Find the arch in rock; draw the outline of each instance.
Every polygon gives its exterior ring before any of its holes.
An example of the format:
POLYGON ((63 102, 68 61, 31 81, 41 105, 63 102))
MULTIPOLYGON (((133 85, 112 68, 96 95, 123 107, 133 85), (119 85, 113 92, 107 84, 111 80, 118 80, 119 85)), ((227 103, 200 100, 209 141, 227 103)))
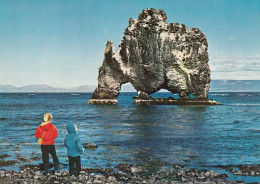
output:
POLYGON ((206 37, 199 29, 195 28, 188 29, 184 24, 180 25, 177 23, 166 23, 167 17, 163 10, 147 9, 140 13, 138 18, 134 20, 130 18, 128 27, 126 28, 123 39, 116 53, 112 41, 107 42, 104 54, 104 59, 102 65, 99 69, 98 82, 98 86, 92 96, 91 100, 100 100, 105 99, 116 102, 122 85, 129 82, 134 86, 138 93, 138 99, 151 99, 149 95, 162 89, 166 89, 173 93, 178 93, 181 99, 185 100, 189 99, 189 93, 193 94, 198 99, 208 99, 208 93, 210 80, 210 71, 208 63, 208 54, 207 49, 208 45, 206 37))

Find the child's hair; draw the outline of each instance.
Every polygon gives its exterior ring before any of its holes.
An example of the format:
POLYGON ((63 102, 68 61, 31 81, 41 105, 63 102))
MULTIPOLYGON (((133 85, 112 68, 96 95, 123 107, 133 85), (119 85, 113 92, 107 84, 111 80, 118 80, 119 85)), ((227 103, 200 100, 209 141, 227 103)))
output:
POLYGON ((44 116, 45 117, 47 117, 47 121, 52 121, 53 120, 53 116, 49 113, 45 113, 44 116))

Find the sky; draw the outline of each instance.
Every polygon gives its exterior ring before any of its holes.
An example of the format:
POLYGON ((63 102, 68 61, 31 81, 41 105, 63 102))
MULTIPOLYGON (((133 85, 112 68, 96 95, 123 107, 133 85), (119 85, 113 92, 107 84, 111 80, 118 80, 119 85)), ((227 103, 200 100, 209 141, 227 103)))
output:
POLYGON ((166 23, 177 23, 184 24, 189 28, 193 27, 198 28, 205 34, 208 40, 209 63, 212 79, 233 80, 260 80, 260 0, 0 0, 0 85, 13 85, 19 87, 32 84, 45 84, 57 87, 72 87, 84 85, 97 85, 98 69, 102 64, 106 42, 112 40, 116 49, 120 43, 125 29, 128 25, 129 17, 136 19, 141 11, 148 8, 163 9, 167 15, 166 23))

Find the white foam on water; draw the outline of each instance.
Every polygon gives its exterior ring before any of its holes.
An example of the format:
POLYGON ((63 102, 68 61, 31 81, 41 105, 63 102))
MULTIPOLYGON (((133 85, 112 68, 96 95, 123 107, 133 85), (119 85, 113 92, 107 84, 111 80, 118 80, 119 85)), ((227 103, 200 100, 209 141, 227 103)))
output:
POLYGON ((210 96, 229 96, 229 94, 210 94, 210 96))

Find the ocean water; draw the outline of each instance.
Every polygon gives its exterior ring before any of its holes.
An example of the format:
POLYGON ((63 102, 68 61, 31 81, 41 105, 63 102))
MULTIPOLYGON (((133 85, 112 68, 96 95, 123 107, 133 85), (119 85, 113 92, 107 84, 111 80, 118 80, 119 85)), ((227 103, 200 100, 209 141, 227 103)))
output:
MULTIPOLYGON (((17 160, 16 164, 6 167, 0 167, 6 169, 17 169, 24 164, 38 164, 42 162, 40 148, 34 135, 36 129, 42 121, 43 113, 49 112, 54 116, 53 124, 57 127, 59 135, 56 141, 56 149, 60 162, 66 164, 67 160, 66 149, 63 144, 64 139, 67 133, 66 124, 70 122, 78 125, 78 133, 84 145, 93 142, 99 146, 97 150, 86 150, 82 157, 82 167, 114 167, 122 163, 139 165, 148 164, 156 164, 162 167, 174 164, 180 164, 190 168, 213 168, 219 166, 246 164, 260 164, 260 92, 254 92, 227 92, 216 93, 210 92, 209 97, 224 104, 219 106, 201 106, 139 105, 134 104, 132 98, 137 93, 120 93, 118 105, 89 105, 88 101, 92 94, 88 93, 36 93, 32 94, 24 93, 0 93, 0 153, 10 155, 4 160, 17 160)), ((157 93, 152 96, 161 98, 172 96, 170 93, 157 93)), ((260 177, 243 177, 243 181, 260 181, 260 177)), ((242 177, 233 177, 239 179, 242 177)))

